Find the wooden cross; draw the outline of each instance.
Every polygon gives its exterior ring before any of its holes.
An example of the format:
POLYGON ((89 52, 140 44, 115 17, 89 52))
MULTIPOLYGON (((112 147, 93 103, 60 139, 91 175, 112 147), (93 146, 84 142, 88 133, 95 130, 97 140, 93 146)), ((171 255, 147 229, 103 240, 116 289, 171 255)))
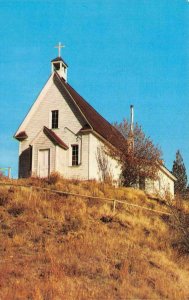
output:
POLYGON ((63 45, 62 46, 60 41, 59 44, 54 47, 57 48, 58 48, 58 57, 61 57, 61 48, 62 48, 66 47, 63 45))

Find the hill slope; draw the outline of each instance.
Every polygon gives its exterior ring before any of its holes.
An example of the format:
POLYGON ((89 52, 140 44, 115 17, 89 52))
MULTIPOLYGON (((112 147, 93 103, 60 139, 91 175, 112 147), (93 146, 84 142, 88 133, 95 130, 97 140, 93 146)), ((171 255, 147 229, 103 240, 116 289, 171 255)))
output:
MULTIPOLYGON (((117 206, 114 214, 110 204, 97 199, 84 199, 72 196, 62 196, 37 190, 22 189, 18 187, 0 187, 0 236, 1 240, 0 249, 0 299, 90 299, 189 299, 189 260, 187 254, 178 250, 178 235, 169 216, 162 215, 122 205, 117 206)), ((124 188, 117 189, 106 184, 98 184, 94 182, 85 182, 58 180, 51 184, 43 180, 31 180, 14 180, 13 184, 30 184, 54 188, 65 191, 100 197, 107 197, 125 200, 133 203, 160 210, 167 211, 167 207, 163 204, 156 201, 147 199, 143 192, 124 188)))

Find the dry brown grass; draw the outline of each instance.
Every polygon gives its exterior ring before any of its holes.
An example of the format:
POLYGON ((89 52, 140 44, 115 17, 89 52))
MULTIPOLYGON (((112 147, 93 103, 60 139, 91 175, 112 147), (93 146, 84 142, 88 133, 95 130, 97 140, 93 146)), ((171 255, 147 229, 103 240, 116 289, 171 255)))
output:
MULTIPOLYGON (((1 238, 0 251, 0 299, 34 299, 38 300, 65 299, 152 299, 189 299, 189 258, 187 253, 181 251, 177 244, 179 234, 169 216, 163 216, 146 211, 121 205, 118 205, 114 214, 111 205, 100 200, 86 199, 70 196, 62 196, 33 189, 32 193, 27 189, 4 187, 0 186, 0 234, 1 238)), ((16 184, 34 185, 76 193, 101 197, 107 197, 125 200, 152 208, 166 211, 167 207, 160 202, 148 199, 143 192, 131 189, 111 187, 107 184, 93 182, 81 182, 56 178, 50 181, 36 179, 12 181, 16 184)), ((189 210, 188 204, 184 203, 183 210, 187 214, 189 210)))

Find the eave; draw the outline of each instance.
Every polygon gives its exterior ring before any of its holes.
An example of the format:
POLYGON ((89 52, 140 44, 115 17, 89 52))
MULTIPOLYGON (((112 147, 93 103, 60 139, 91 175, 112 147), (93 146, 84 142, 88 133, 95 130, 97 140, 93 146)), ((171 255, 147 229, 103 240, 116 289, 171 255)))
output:
POLYGON ((28 138, 28 136, 25 131, 22 131, 18 133, 19 134, 14 135, 14 138, 18 140, 18 141, 22 141, 28 138))
POLYGON ((65 150, 67 150, 69 148, 62 140, 56 133, 55 135, 55 132, 45 126, 44 125, 43 130, 44 134, 53 142, 53 144, 57 145, 65 150))

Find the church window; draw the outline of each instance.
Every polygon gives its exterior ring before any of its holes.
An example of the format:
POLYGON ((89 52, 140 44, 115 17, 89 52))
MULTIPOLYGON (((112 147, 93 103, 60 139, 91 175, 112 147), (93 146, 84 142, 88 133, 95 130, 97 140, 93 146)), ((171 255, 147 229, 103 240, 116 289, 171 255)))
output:
POLYGON ((58 71, 59 69, 60 71, 60 63, 53 63, 54 67, 54 70, 58 71))
POLYGON ((78 145, 72 145, 72 166, 77 166, 79 163, 79 150, 78 147, 79 149, 78 145))
POLYGON ((58 112, 60 111, 56 110, 53 110, 52 113, 52 129, 58 128, 58 114, 59 116, 58 112))

